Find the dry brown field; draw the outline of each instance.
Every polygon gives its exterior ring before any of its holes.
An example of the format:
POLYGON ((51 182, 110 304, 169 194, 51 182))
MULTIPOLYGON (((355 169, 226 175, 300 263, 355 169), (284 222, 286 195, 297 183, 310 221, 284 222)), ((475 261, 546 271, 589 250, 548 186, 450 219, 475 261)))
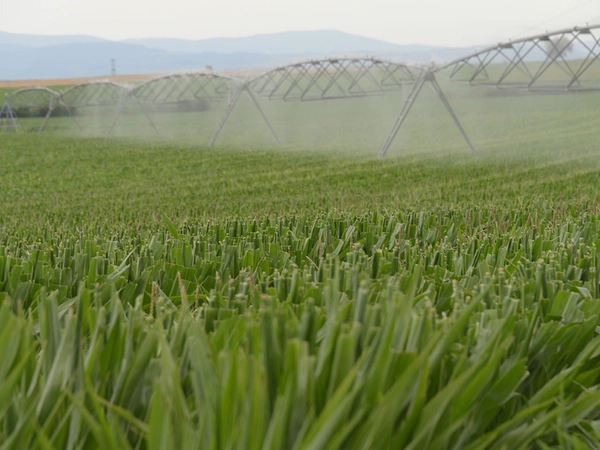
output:
POLYGON ((35 80, 22 80, 0 81, 0 88, 16 88, 36 86, 61 86, 77 84, 94 81, 107 80, 123 83, 144 81, 152 78, 156 76, 155 74, 147 74, 143 75, 133 75, 107 76, 76 78, 39 79, 35 80))
MULTIPOLYGON (((119 83, 139 83, 165 74, 136 74, 134 75, 100 76, 96 77, 68 78, 47 79, 25 80, 14 80, 4 81, 0 80, 0 89, 8 89, 28 87, 39 86, 51 87, 52 86, 66 86, 96 81, 105 81, 107 80, 119 83)), ((255 70, 246 70, 244 71, 236 71, 218 72, 222 74, 235 77, 245 78, 257 75, 265 71, 255 70)))

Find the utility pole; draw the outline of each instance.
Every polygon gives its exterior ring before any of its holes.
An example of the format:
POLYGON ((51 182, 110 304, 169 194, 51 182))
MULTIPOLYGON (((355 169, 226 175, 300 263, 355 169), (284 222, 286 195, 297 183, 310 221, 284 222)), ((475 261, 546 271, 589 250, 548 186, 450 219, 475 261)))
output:
POLYGON ((116 61, 115 59, 111 59, 111 76, 116 76, 116 61))

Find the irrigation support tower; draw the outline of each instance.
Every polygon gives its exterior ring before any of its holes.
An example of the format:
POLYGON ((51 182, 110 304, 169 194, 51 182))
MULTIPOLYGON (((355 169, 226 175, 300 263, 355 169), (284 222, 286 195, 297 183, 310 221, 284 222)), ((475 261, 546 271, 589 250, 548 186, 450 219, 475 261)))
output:
POLYGON ((228 106, 209 144, 209 148, 213 146, 235 107, 239 99, 244 92, 250 97, 254 105, 267 125, 278 144, 282 144, 273 127, 267 117, 256 98, 246 83, 242 83, 232 97, 228 101, 228 106))
POLYGON ((436 79, 435 71, 424 71, 419 77, 415 83, 409 95, 405 100, 403 107, 393 126, 391 131, 379 154, 380 159, 384 157, 408 115, 418 96, 425 84, 429 83, 453 120, 466 142, 472 152, 476 151, 462 125, 444 93, 436 79))
POLYGON ((16 115, 10 105, 8 101, 8 94, 5 94, 5 101, 3 105, 0 109, 0 132, 4 130, 7 133, 12 132, 10 131, 18 132, 18 127, 16 119, 17 119, 16 115))

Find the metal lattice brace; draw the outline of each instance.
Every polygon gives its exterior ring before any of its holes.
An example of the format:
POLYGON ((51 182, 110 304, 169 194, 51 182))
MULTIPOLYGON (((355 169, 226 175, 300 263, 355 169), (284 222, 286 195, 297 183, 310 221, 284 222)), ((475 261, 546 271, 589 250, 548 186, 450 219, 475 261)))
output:
POLYGON ((211 140, 210 145, 214 144, 243 92, 247 92, 278 143, 280 141, 256 97, 278 101, 314 101, 364 97, 384 94, 393 91, 404 90, 406 85, 414 84, 421 70, 420 68, 375 58, 329 58, 308 60, 276 68, 249 80, 242 84, 229 105, 211 140))
POLYGON ((123 101, 114 119, 107 136, 110 136, 126 105, 130 100, 138 105, 157 134, 160 134, 149 113, 159 105, 174 105, 224 101, 230 102, 232 97, 236 93, 243 82, 234 78, 219 74, 202 72, 193 72, 168 75, 155 78, 137 86, 128 93, 123 101))
POLYGON ((242 93, 246 92, 250 97, 278 144, 282 144, 275 131, 252 91, 248 88, 247 84, 242 84, 235 93, 228 106, 209 144, 209 148, 213 146, 234 109, 242 93))
POLYGON ((84 108, 113 107, 119 110, 122 103, 129 93, 130 89, 123 85, 110 81, 93 81, 72 86, 61 92, 57 100, 65 108, 72 119, 79 129, 83 128, 80 123, 76 120, 74 111, 84 108))
POLYGON ((248 87, 256 96, 271 100, 296 101, 305 101, 326 100, 363 97, 384 94, 391 91, 402 90, 404 85, 413 85, 422 69, 416 67, 373 58, 328 58, 330 59, 309 60, 276 68, 249 81, 248 87))
POLYGON ((600 25, 578 27, 550 32, 503 43, 482 50, 451 62, 437 70, 447 72, 451 80, 466 82, 473 85, 485 85, 500 88, 525 89, 533 91, 579 91, 600 90, 600 78, 590 68, 600 65, 600 25))
POLYGON ((199 73, 187 73, 164 76, 150 80, 133 89, 132 93, 140 102, 148 104, 175 104, 186 101, 197 101, 201 100, 214 101, 228 100, 232 92, 236 91, 240 83, 239 81, 233 78, 211 73, 197 72, 199 73))
POLYGON ((98 81, 73 86, 60 93, 59 102, 66 107, 78 108, 83 107, 106 106, 113 106, 120 105, 123 97, 128 94, 130 89, 125 86, 109 81, 98 81))
POLYGON ((380 158, 385 155, 411 109, 426 81, 430 84, 451 116, 472 151, 475 151, 472 145, 437 81, 433 72, 421 67, 413 66, 375 58, 326 58, 328 59, 309 60, 276 68, 247 81, 242 87, 225 113, 210 144, 213 145, 243 91, 248 92, 278 141, 277 137, 267 118, 260 108, 255 96, 270 100, 299 102, 356 98, 380 95, 395 91, 404 91, 407 86, 412 86, 412 90, 404 102, 402 110, 380 153, 380 158))
POLYGON ((417 98, 425 84, 429 83, 451 117, 472 152, 476 152, 469 138, 461 124, 458 118, 437 81, 433 71, 428 71, 422 73, 416 82, 408 97, 405 101, 402 109, 391 130, 389 135, 380 152, 379 157, 383 158, 389 149, 401 127, 408 115, 417 98))
MULTIPOLYGON (((12 131, 17 132, 19 130, 17 122, 17 118, 8 101, 5 101, 3 105, 0 109, 0 133, 4 131, 8 133, 12 131)), ((8 98, 8 95, 4 96, 8 98)))
POLYGON ((59 95, 58 93, 45 87, 37 86, 39 87, 28 87, 17 90, 6 96, 6 100, 7 108, 10 109, 15 118, 18 116, 17 111, 24 108, 33 109, 48 110, 41 125, 37 132, 43 131, 50 115, 51 115, 59 95))

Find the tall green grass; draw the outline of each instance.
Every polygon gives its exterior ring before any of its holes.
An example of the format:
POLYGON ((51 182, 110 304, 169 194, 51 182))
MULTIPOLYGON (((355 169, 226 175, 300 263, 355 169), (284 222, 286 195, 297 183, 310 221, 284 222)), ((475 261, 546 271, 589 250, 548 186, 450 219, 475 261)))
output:
POLYGON ((134 232, 117 236, 54 236, 48 241, 26 243, 9 238, 0 248, 1 389, 0 431, 6 448, 467 448, 593 448, 600 445, 598 382, 600 378, 599 295, 600 219, 596 216, 550 220, 517 210, 499 220, 490 210, 471 216, 469 210, 435 214, 411 214, 250 220, 228 220, 179 228, 166 218, 163 232, 141 237, 134 232))
POLYGON ((194 144, 61 138, 39 135, 2 136, 0 147, 0 448, 91 448, 325 449, 424 448, 441 449, 600 448, 600 315, 600 219, 598 134, 589 117, 553 121, 559 113, 550 111, 545 117, 522 123, 518 133, 480 141, 479 153, 472 155, 440 134, 422 137, 435 149, 409 147, 380 162, 363 144, 324 150, 205 148, 194 144))

